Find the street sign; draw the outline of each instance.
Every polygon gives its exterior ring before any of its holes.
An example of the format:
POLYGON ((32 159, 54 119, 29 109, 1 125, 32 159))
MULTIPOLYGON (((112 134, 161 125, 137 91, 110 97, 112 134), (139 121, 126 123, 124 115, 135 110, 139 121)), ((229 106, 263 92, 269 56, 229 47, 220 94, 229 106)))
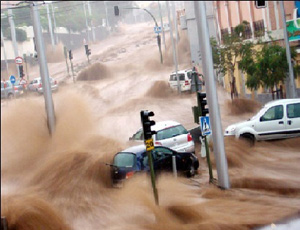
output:
POLYGON ((205 136, 211 134, 210 120, 209 117, 205 116, 204 117, 200 117, 200 127, 202 135, 203 136, 205 136))
POLYGON ((152 139, 145 140, 146 147, 146 151, 150 151, 154 149, 153 139, 151 138, 152 139))
POLYGON ((23 65, 23 58, 19 56, 15 58, 15 64, 21 65, 22 63, 23 65))
POLYGON ((12 84, 15 84, 16 80, 15 76, 11 75, 9 79, 12 84))
POLYGON ((155 26, 154 28, 154 32, 158 34, 162 32, 162 28, 160 27, 155 26))

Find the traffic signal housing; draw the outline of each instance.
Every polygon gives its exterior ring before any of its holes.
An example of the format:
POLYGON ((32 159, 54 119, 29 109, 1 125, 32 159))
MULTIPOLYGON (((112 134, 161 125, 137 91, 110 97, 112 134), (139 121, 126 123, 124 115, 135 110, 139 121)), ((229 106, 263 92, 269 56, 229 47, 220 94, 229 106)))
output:
POLYGON ((72 60, 73 59, 72 50, 69 50, 69 59, 72 60))
POLYGON ((83 46, 85 46, 85 51, 87 56, 91 55, 91 49, 89 49, 87 44, 83 46))
POLYGON ((209 113, 209 109, 204 107, 207 105, 207 100, 205 99, 206 97, 206 93, 203 93, 197 92, 198 107, 200 108, 200 116, 207 116, 205 115, 209 113))
POLYGON ((151 126, 155 125, 155 121, 149 119, 149 117, 154 116, 154 113, 151 111, 145 110, 143 110, 140 112, 142 125, 143 126, 144 136, 144 140, 147 140, 152 138, 152 135, 157 133, 156 131, 152 131, 151 128, 151 126))
POLYGON ((19 77, 21 78, 24 77, 23 65, 19 65, 19 75, 20 73, 19 77))
POLYGON ((119 10, 118 6, 114 6, 114 12, 115 16, 119 16, 119 10))
POLYGON ((255 7, 258 9, 262 8, 266 8, 266 1, 260 0, 256 1, 255 2, 255 7))

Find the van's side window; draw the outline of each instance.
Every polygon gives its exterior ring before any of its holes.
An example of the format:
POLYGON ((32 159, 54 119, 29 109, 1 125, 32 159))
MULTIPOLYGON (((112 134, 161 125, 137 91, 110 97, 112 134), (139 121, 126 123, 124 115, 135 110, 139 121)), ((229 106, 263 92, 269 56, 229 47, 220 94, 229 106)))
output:
POLYGON ((294 103, 296 104, 291 104, 287 105, 287 117, 290 118, 299 118, 300 116, 300 103, 294 103))
POLYGON ((278 105, 278 106, 271 107, 271 108, 267 110, 265 114, 262 116, 260 120, 263 121, 265 121, 278 120, 283 118, 283 107, 282 105, 278 105))

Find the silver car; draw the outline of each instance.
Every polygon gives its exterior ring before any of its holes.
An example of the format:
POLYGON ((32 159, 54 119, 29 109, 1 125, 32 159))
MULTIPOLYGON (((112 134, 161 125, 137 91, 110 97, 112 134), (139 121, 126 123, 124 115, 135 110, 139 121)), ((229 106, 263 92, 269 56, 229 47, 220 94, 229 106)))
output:
MULTIPOLYGON (((195 151, 195 147, 194 142, 191 135, 180 123, 173 121, 164 121, 162 122, 157 122, 153 127, 152 125, 152 130, 156 131, 158 133, 154 135, 153 134, 153 139, 155 147, 156 146, 165 146, 179 152, 193 152, 195 151)), ((132 141, 143 142, 144 140, 143 129, 141 128, 129 139, 132 141)))
MULTIPOLYGON (((41 78, 39 77, 40 78, 36 78, 31 81, 28 85, 28 90, 31 91, 37 92, 41 94, 43 93, 43 90, 41 78)), ((56 80, 54 80, 51 76, 50 78, 51 90, 54 91, 58 90, 58 85, 56 80)))
POLYGON ((12 83, 9 81, 1 81, 1 99, 7 99, 5 98, 11 99, 15 97, 17 97, 21 96, 24 92, 23 86, 19 84, 18 85, 18 80, 13 86, 12 83))

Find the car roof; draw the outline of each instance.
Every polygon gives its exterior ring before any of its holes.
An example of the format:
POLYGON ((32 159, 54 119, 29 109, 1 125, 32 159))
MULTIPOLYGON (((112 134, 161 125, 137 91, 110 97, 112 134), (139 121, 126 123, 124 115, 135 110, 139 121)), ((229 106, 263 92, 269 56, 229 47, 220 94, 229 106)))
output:
POLYGON ((133 146, 126 149, 120 152, 128 152, 133 153, 135 154, 144 152, 146 149, 145 145, 136 145, 138 146, 133 146))
POLYGON ((286 104, 300 102, 300 99, 294 98, 296 99, 281 99, 272 101, 265 104, 265 107, 269 107, 279 104, 286 104))
MULTIPOLYGON (((183 73, 185 73, 189 71, 192 71, 192 69, 187 69, 183 70, 177 71, 178 74, 183 73)), ((172 71, 172 74, 176 74, 175 70, 173 73, 172 71)))
POLYGON ((164 129, 169 128, 171 127, 180 125, 181 124, 175 121, 169 120, 167 121, 157 122, 151 129, 155 131, 159 131, 164 129))

